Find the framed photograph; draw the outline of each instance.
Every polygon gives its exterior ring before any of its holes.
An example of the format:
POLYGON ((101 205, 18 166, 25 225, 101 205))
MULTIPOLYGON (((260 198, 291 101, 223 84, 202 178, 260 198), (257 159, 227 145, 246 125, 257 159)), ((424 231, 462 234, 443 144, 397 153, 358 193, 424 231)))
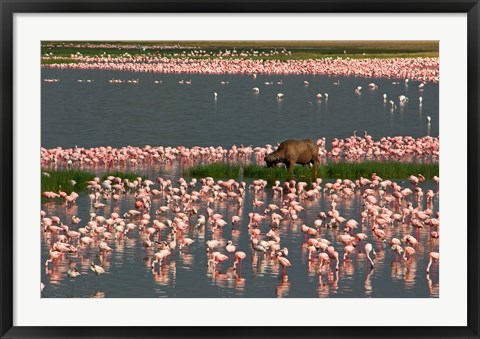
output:
POLYGON ((130 2, 2 1, 1 81, 2 122, 1 161, 1 336, 7 338, 28 337, 310 337, 445 337, 478 338, 478 189, 478 50, 479 1, 461 2, 440 1, 393 3, 387 1, 347 2, 130 2))

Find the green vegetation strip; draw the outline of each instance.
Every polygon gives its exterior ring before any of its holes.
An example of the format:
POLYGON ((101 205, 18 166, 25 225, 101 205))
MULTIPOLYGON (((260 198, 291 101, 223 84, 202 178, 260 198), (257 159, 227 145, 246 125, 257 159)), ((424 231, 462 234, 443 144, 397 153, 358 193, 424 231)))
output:
POLYGON ((369 50, 375 50, 438 51, 439 45, 439 41, 431 40, 195 40, 167 40, 157 41, 153 40, 147 41, 144 40, 136 41, 131 40, 125 41, 49 41, 44 40, 42 43, 42 48, 74 48, 78 46, 99 47, 103 48, 107 45, 110 45, 110 49, 119 49, 118 46, 126 47, 130 45, 132 49, 137 49, 141 46, 149 48, 160 46, 176 46, 180 49, 185 48, 217 49, 224 48, 235 49, 284 48, 288 49, 295 48, 310 48, 325 49, 342 48, 357 49, 362 51, 369 50))
MULTIPOLYGON (((439 175, 439 163, 433 163, 423 164, 413 163, 391 162, 371 162, 353 163, 342 162, 325 164, 319 167, 318 176, 325 179, 348 179, 355 180, 361 177, 370 178, 373 172, 384 179, 405 179, 412 175, 422 174, 427 180, 439 175)), ((242 177, 256 179, 263 179, 268 181, 275 180, 285 180, 289 179, 289 174, 285 167, 267 168, 266 167, 252 164, 246 165, 222 163, 216 163, 212 164, 194 166, 186 169, 184 174, 191 177, 212 177, 216 179, 237 178, 242 177)), ((294 170, 294 178, 299 179, 307 179, 312 177, 313 173, 313 169, 306 166, 296 166, 294 170)))
POLYGON ((41 192, 49 191, 58 193, 60 190, 65 192, 69 194, 73 191, 78 192, 86 189, 87 185, 87 182, 95 178, 94 174, 82 171, 74 170, 63 170, 59 171, 42 171, 41 184, 41 192), (71 181, 73 180, 75 184, 71 181))
MULTIPOLYGON (((89 172, 77 170, 61 170, 57 171, 42 171, 41 182, 41 192, 49 191, 58 193, 59 191, 63 191, 69 194, 74 191, 77 192, 81 192, 87 188, 87 182, 93 180, 97 175, 89 172)), ((104 180, 111 176, 118 177, 132 181, 141 176, 143 180, 147 177, 130 172, 121 172, 117 171, 107 173, 102 176, 100 180, 104 180)))
MULTIPOLYGON (((152 56, 172 58, 181 56, 184 51, 187 55, 196 48, 206 52, 196 56, 188 56, 189 58, 206 59, 216 58, 213 56, 204 56, 206 54, 237 50, 238 54, 242 51, 249 52, 253 50, 266 53, 270 55, 250 56, 246 59, 275 60, 294 60, 317 59, 329 57, 355 58, 404 58, 439 57, 439 41, 121 41, 115 42, 111 41, 83 42, 53 42, 43 41, 42 46, 42 64, 79 62, 71 59, 71 55, 79 53, 84 56, 99 56, 104 53, 109 54, 112 58, 121 57, 126 53, 132 56, 152 56), (281 51, 284 49, 292 53, 288 55, 281 54, 270 54, 274 50, 281 51), (56 57, 62 59, 55 60, 49 59, 49 57, 56 57), (168 46, 173 48, 162 49, 162 46, 168 46)), ((235 58, 241 58, 238 56, 223 56, 224 59, 235 58)))

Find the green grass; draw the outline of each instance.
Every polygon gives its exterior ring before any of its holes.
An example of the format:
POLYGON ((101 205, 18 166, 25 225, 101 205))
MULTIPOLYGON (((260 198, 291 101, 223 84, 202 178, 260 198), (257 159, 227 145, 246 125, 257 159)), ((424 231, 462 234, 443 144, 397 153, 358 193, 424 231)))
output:
MULTIPOLYGON (((419 164, 415 163, 389 162, 371 162, 353 163, 341 162, 339 163, 330 163, 320 166, 318 172, 318 177, 326 179, 337 179, 337 178, 354 180, 363 177, 370 178, 373 172, 384 179, 406 179, 411 175, 423 174, 427 180, 439 175, 439 167, 438 163, 419 164)), ((245 165, 221 163, 213 163, 215 164, 200 165, 187 168, 184 174, 193 177, 212 177, 216 179, 234 178, 245 177, 243 178, 263 179, 268 181, 277 180, 289 180, 289 174, 285 167, 268 168, 253 164, 245 165)), ((302 180, 312 178, 313 174, 313 169, 306 166, 296 166, 294 170, 294 178, 302 180)))
POLYGON ((275 48, 280 49, 294 50, 305 49, 314 49, 328 52, 334 50, 342 53, 345 50, 350 53, 361 53, 365 52, 378 53, 383 51, 394 52, 429 52, 438 51, 439 47, 439 41, 379 40, 338 40, 334 41, 310 40, 297 40, 293 41, 283 40, 211 40, 189 41, 166 41, 78 41, 74 42, 50 41, 42 41, 42 53, 57 48, 70 48, 73 55, 80 47, 71 46, 73 45, 86 46, 88 43, 89 48, 94 49, 95 48, 108 50, 131 51, 140 50, 139 46, 146 46, 148 52, 155 46, 172 46, 176 45, 181 46, 177 49, 170 49, 166 51, 177 51, 190 50, 187 48, 200 48, 204 50, 236 49, 238 51, 242 49, 270 50, 275 48), (100 47, 101 45, 111 44, 111 48, 100 47), (127 48, 117 49, 118 45, 126 46, 127 48))
MULTIPOLYGON (((370 58, 400 58, 439 57, 439 41, 107 41, 87 41, 75 42, 78 47, 72 46, 71 42, 53 42, 43 41, 41 51, 44 57, 46 53, 50 53, 54 56, 63 58, 59 60, 52 60, 42 57, 42 64, 75 62, 70 56, 78 52, 85 56, 98 56, 104 53, 108 54, 112 57, 119 57, 126 53, 133 56, 142 55, 147 55, 165 57, 174 57, 174 54, 188 53, 197 47, 209 53, 216 54, 220 51, 236 49, 238 53, 253 50, 268 53, 273 50, 281 51, 285 48, 291 55, 278 54, 267 56, 247 57, 252 59, 269 60, 294 60, 319 59, 327 57, 370 58), (161 49, 156 46, 173 46, 178 44, 180 48, 170 49, 161 49), (115 47, 122 44, 123 48, 115 47), (146 47, 145 51, 139 47, 146 47), (109 44, 112 46, 100 46, 109 44)), ((208 59, 213 57, 199 56, 195 58, 208 59)), ((227 58, 240 58, 238 57, 223 57, 227 58)))
MULTIPOLYGON (((41 192, 50 191, 58 193, 59 190, 63 191, 69 194, 73 191, 80 192, 87 188, 87 182, 93 180, 97 175, 89 172, 76 170, 68 170, 50 171, 42 171, 41 182, 41 192), (72 180, 76 181, 75 186, 72 182, 72 180), (48 172, 48 176, 44 174, 48 172)), ((104 180, 109 176, 120 177, 122 180, 127 178, 131 181, 135 180, 138 177, 142 177, 143 181, 147 178, 132 172, 123 172, 115 171, 103 175, 100 179, 104 180)))
POLYGON ((79 63, 81 62, 77 60, 73 60, 66 57, 59 59, 46 59, 42 58, 41 63, 42 64, 46 65, 53 64, 72 64, 79 63))
POLYGON ((69 194, 73 191, 77 192, 85 190, 87 186, 87 182, 94 179, 95 175, 91 173, 83 171, 73 170, 62 170, 60 171, 42 171, 41 184, 41 192, 50 191, 58 193, 59 190, 63 191, 69 194), (71 184, 73 179, 76 183, 75 185, 71 184), (49 176, 43 174, 48 172, 49 176))

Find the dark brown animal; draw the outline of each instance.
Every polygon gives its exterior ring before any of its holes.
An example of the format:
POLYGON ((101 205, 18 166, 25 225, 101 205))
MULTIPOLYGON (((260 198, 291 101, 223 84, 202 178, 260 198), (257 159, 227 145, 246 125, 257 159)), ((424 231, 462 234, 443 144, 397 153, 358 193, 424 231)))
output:
POLYGON ((287 140, 281 143, 275 151, 265 156, 264 160, 269 168, 277 165, 280 163, 284 163, 289 171, 291 176, 293 175, 293 171, 295 164, 307 165, 312 164, 314 165, 314 177, 317 178, 317 169, 319 162, 319 149, 316 143, 308 139, 301 140, 287 140))

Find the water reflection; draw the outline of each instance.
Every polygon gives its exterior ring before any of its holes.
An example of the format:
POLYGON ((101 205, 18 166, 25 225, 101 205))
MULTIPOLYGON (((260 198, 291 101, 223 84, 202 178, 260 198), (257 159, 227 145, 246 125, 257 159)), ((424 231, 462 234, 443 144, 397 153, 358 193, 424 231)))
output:
POLYGON ((429 290, 429 296, 432 297, 439 297, 439 284, 438 279, 436 283, 433 283, 432 279, 430 278, 430 274, 427 273, 426 278, 429 290))
POLYGON ((235 289, 237 293, 238 296, 243 296, 245 292, 246 284, 247 279, 243 278, 236 274, 235 269, 234 271, 235 285, 235 289))
POLYGON ((288 279, 288 276, 283 276, 280 281, 277 285, 276 287, 275 294, 277 297, 278 298, 288 297, 288 295, 290 290, 291 284, 288 279))
POLYGON ((373 288, 371 279, 373 274, 375 270, 373 267, 370 271, 367 272, 364 283, 365 295, 365 296, 370 297, 372 297, 373 288))
POLYGON ((91 296, 93 298, 104 298, 105 296, 105 292, 97 290, 96 292, 95 290, 91 296))
POLYGON ((392 261, 391 266, 391 275, 392 281, 396 281, 403 280, 403 279, 405 275, 405 271, 406 269, 404 265, 396 259, 396 261, 392 261))
POLYGON ((405 290, 413 290, 415 286, 416 281, 416 277, 417 265, 415 260, 411 259, 410 259, 406 262, 406 266, 404 278, 404 282, 405 290))
POLYGON ((336 294, 339 287, 338 285, 339 277, 338 271, 333 272, 329 271, 326 275, 326 279, 322 274, 319 274, 318 279, 318 283, 317 292, 319 297, 330 297, 335 295, 336 294))
MULTIPOLYGON (((212 192, 199 194, 196 201, 182 202, 175 197, 181 190, 177 179, 160 193, 151 197, 151 207, 137 214, 129 212, 141 193, 127 190, 115 201, 112 196, 99 198, 106 206, 92 210, 89 193, 81 193, 75 206, 46 202, 41 207, 48 217, 57 216, 68 229, 41 226, 42 264, 48 263, 42 273, 42 281, 47 287, 46 297, 323 297, 438 297, 438 263, 434 263, 429 276, 424 277, 430 251, 438 251, 439 239, 431 237, 432 226, 413 227, 411 215, 394 221, 388 213, 401 213, 410 206, 420 212, 430 213, 429 221, 438 211, 438 197, 427 203, 426 196, 412 194, 401 204, 387 200, 392 191, 373 190, 373 196, 382 203, 382 207, 367 209, 363 190, 357 190, 349 197, 322 189, 328 182, 322 183, 322 188, 315 197, 299 201, 303 208, 297 212, 295 221, 289 213, 283 214, 283 220, 276 222, 272 220, 273 210, 265 211, 267 205, 288 206, 284 202, 286 198, 273 193, 273 187, 266 186, 256 193, 251 181, 247 181, 243 205, 239 205, 235 197, 215 198, 212 192), (274 250, 258 251, 252 247, 252 238, 268 247, 279 249, 289 248, 285 256, 292 264, 284 275, 274 250), (411 246, 416 250, 408 260, 391 249, 390 241, 400 238, 402 249, 411 246), (332 211, 337 211, 346 219, 353 218, 359 221, 358 229, 345 230, 344 221, 337 225, 332 211), (247 257, 235 266, 235 254, 225 251, 228 240, 247 257), (372 271, 365 250, 368 241, 376 252, 375 267, 372 271), (382 234, 374 232, 372 226, 381 217, 388 221, 381 228, 382 234), (97 277, 91 270, 91 262, 102 267, 105 273, 97 277), (348 235, 356 239, 344 259, 348 235), (74 267, 81 274, 73 279, 67 272, 74 267), (212 259, 214 251, 226 256, 225 260, 212 259), (316 228, 314 222, 322 216, 323 211, 326 216, 321 225, 316 228), (360 231, 368 238, 360 240, 355 237, 360 231), (254 207, 254 201, 264 201, 263 207, 254 207), (83 220, 77 224, 71 222, 74 216, 83 220), (408 239, 416 238, 417 244, 407 243, 408 239), (239 217, 234 225, 231 221, 234 216, 239 217), (253 224, 251 218, 260 218, 253 224), (312 231, 304 233, 305 226, 312 231)), ((200 181, 186 190, 189 196, 196 195, 202 188, 200 181)), ((436 190, 434 182, 425 181, 422 185, 424 191, 436 190)), ((213 182, 221 188, 222 183, 213 182)))

